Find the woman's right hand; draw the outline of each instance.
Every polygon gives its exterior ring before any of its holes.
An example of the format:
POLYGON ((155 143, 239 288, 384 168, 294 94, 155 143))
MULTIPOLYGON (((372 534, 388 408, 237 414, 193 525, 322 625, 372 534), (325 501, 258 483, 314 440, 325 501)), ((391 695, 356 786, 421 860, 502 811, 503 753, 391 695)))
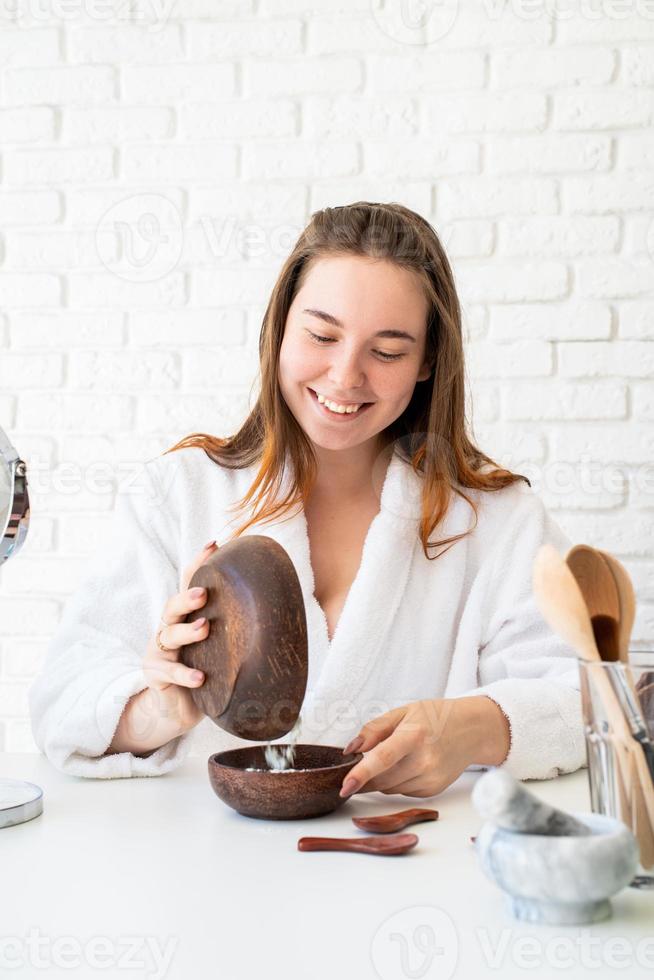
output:
POLYGON ((149 752, 193 728, 203 718, 203 713, 194 703, 190 689, 199 687, 204 681, 204 674, 179 662, 180 647, 205 639, 209 633, 209 622, 203 617, 189 623, 183 622, 188 614, 203 607, 208 599, 205 588, 189 589, 189 583, 198 568, 215 553, 217 546, 214 540, 206 546, 183 572, 180 591, 168 599, 162 613, 162 624, 149 642, 142 664, 148 686, 130 699, 124 711, 107 752, 129 751, 138 754, 149 752), (156 642, 157 634, 167 651, 161 651, 156 642))
POLYGON ((199 687, 204 681, 204 674, 179 662, 179 648, 205 639, 209 632, 209 624, 204 616, 190 623, 183 622, 188 614, 203 607, 207 600, 206 588, 189 589, 189 583, 197 570, 215 551, 217 547, 214 540, 206 546, 183 572, 180 591, 167 600, 161 618, 161 629, 149 642, 143 662, 143 668, 150 690, 157 693, 156 708, 168 717, 178 717, 182 732, 189 731, 203 718, 203 712, 195 705, 189 689, 199 687), (156 641, 157 635, 168 652, 161 651, 156 641))

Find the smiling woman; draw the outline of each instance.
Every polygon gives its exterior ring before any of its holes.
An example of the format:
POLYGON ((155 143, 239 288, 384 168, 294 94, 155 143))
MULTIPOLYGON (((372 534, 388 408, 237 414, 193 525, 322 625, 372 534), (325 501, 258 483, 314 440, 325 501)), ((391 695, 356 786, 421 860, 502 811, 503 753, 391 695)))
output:
POLYGON ((416 382, 426 380, 432 371, 426 357, 427 299, 416 275, 388 260, 352 255, 318 257, 311 263, 289 309, 279 360, 280 389, 287 405, 312 442, 318 463, 318 479, 322 486, 359 486, 366 471, 371 469, 380 447, 378 436, 401 415, 413 396, 416 382), (328 424, 344 420, 360 423, 337 430, 328 424), (355 440, 356 452, 342 455, 355 440), (307 411, 307 394, 317 411, 307 411), (330 334, 314 332, 316 322, 330 334), (333 451, 340 453, 336 464, 333 451))
POLYGON ((259 342, 261 387, 256 403, 238 431, 227 438, 195 432, 146 467, 153 491, 121 500, 111 541, 72 604, 31 695, 35 739, 59 766, 78 775, 156 775, 179 764, 191 747, 208 753, 238 745, 193 711, 188 688, 203 682, 180 673, 179 648, 206 634, 210 624, 199 618, 200 635, 184 619, 207 601, 185 590, 192 573, 210 554, 201 544, 252 533, 269 535, 287 550, 299 577, 307 616, 308 680, 301 710, 303 742, 343 747, 356 738, 365 756, 350 771, 342 795, 363 789, 426 797, 439 792, 471 765, 505 765, 518 778, 544 778, 583 765, 585 751, 576 666, 572 650, 551 633, 534 605, 530 569, 539 546, 546 542, 566 551, 570 544, 523 477, 502 468, 474 444, 466 428, 462 318, 451 268, 437 235, 425 219, 400 204, 359 203, 315 212, 281 269, 263 317, 259 342))
POLYGON ((305 504, 312 494, 368 491, 372 463, 384 458, 387 464, 394 446, 422 477, 424 507, 419 533, 426 558, 430 547, 452 544, 456 538, 429 543, 429 536, 443 519, 453 493, 462 495, 476 511, 474 497, 464 495, 464 489, 497 490, 528 478, 502 468, 472 443, 466 428, 463 338, 460 306, 449 261, 434 229, 423 217, 399 204, 358 203, 316 211, 282 267, 264 315, 259 342, 261 393, 251 413, 235 435, 225 438, 202 434, 191 434, 168 451, 198 446, 223 467, 258 466, 257 477, 236 509, 250 512, 236 533, 242 533, 256 521, 280 517, 295 504, 305 504), (289 499, 275 499, 286 460, 291 459, 295 476, 289 499), (351 415, 342 409, 362 403, 373 409, 351 415))

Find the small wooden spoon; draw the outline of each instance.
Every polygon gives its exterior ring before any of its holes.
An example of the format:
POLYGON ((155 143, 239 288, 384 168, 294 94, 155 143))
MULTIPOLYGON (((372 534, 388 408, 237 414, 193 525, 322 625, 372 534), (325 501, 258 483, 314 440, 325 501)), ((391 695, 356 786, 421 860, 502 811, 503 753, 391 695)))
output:
POLYGON ((439 820, 439 811, 428 808, 414 808, 386 815, 378 815, 367 817, 353 817, 352 821, 358 828, 375 833, 393 833, 415 823, 439 820))
POLYGON ((416 834, 401 834, 382 838, 371 837, 363 838, 302 837, 298 841, 298 851, 316 851, 321 850, 358 852, 382 855, 396 855, 403 854, 415 847, 419 839, 416 834))

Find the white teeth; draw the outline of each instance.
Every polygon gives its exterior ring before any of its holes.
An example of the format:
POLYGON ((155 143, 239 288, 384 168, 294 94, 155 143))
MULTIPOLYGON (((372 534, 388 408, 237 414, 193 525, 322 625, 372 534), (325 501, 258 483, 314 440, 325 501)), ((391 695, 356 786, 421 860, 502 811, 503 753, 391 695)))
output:
POLYGON ((332 411, 341 414, 351 414, 359 410, 360 405, 352 406, 347 407, 328 400, 320 394, 317 394, 318 401, 322 404, 324 404, 332 411))

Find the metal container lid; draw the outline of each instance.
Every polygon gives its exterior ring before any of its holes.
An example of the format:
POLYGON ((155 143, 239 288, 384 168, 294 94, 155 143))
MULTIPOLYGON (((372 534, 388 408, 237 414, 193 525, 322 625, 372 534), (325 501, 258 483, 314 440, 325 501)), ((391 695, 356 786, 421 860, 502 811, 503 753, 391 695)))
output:
POLYGON ((29 782, 0 777, 0 828, 7 827, 29 821, 42 813, 43 809, 43 790, 35 784, 29 782))

